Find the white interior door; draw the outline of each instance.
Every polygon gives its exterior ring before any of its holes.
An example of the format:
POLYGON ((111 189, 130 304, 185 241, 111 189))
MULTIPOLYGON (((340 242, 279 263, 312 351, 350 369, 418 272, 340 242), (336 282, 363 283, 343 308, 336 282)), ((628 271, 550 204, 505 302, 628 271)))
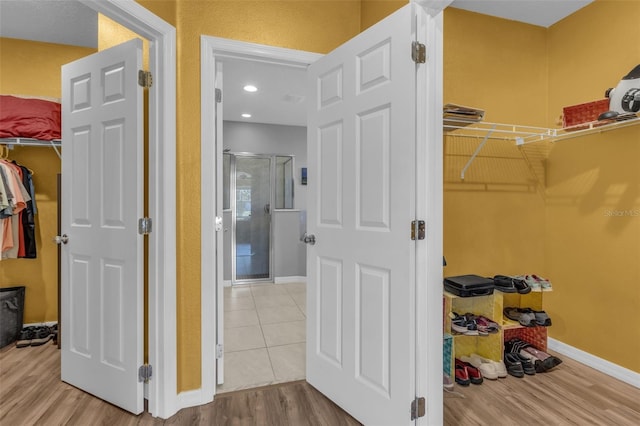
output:
POLYGON ((411 241, 411 222, 415 219, 416 83, 416 63, 412 60, 411 48, 416 36, 415 8, 409 4, 311 65, 309 69, 308 166, 308 233, 315 236, 315 244, 308 247, 307 381, 365 425, 399 425, 412 423, 410 408, 415 396, 415 241, 411 241))
POLYGON ((124 409, 137 414, 143 411, 143 385, 138 379, 138 367, 143 363, 143 237, 138 234, 137 223, 143 212, 143 164, 142 89, 137 82, 138 71, 141 67, 142 41, 137 39, 62 66, 63 141, 62 166, 62 232, 68 236, 68 242, 62 246, 61 335, 62 380, 124 409))

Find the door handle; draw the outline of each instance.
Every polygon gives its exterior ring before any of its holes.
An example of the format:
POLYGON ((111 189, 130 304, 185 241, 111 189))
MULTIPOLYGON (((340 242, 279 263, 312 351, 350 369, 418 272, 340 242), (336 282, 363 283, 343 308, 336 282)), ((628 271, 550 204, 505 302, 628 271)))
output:
POLYGON ((67 244, 69 239, 67 235, 65 234, 61 235, 63 236, 55 236, 54 238, 54 242, 59 245, 62 244, 67 244))
POLYGON ((303 239, 302 239, 304 243, 312 245, 315 245, 316 241, 315 236, 316 235, 310 234, 309 235, 305 233, 303 236, 303 239))

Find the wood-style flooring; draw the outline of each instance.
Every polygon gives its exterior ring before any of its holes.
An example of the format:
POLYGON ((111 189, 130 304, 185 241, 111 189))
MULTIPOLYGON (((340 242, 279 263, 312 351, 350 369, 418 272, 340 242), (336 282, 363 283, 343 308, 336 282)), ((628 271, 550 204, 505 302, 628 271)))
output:
MULTIPOLYGON (((168 420, 152 418, 149 414, 134 416, 60 381, 60 352, 53 344, 47 344, 39 347, 17 348, 11 346, 0 350, 0 426, 40 425, 229 425, 315 425, 322 426, 360 424, 305 382, 301 381, 221 394, 211 404, 184 409, 168 420)), ((551 372, 521 379, 511 377, 465 388, 456 385, 455 393, 444 393, 445 424, 454 426, 475 425, 581 425, 604 425, 609 426, 640 425, 640 390, 569 359, 564 359, 564 363, 551 372)))

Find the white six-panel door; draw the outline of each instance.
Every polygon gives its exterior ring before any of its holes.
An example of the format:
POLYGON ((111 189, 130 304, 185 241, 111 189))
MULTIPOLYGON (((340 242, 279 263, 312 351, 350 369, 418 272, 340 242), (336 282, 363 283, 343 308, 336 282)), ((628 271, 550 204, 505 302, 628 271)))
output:
POLYGON ((308 74, 309 113, 308 126, 308 168, 309 180, 308 233, 315 236, 316 244, 308 246, 307 381, 365 425, 394 425, 411 424, 410 405, 415 396, 415 307, 415 241, 411 241, 411 222, 415 217, 416 65, 411 58, 411 45, 415 37, 415 19, 412 5, 408 5, 311 65, 308 74))
POLYGON ((62 353, 62 380, 135 414, 143 412, 143 384, 138 381, 138 367, 143 363, 143 269, 142 260, 143 236, 138 234, 137 221, 143 214, 142 89, 137 83, 138 71, 141 67, 142 41, 137 39, 62 66, 63 137, 62 172, 62 231, 69 239, 62 247, 61 331, 62 353))

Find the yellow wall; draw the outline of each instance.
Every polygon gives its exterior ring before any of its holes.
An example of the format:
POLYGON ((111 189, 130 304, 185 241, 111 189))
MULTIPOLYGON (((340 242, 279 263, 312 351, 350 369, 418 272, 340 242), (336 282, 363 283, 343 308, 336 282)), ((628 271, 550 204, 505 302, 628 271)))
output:
MULTIPOLYGON (((545 305, 554 322, 549 335, 565 343, 640 373, 640 329, 632 318, 640 309, 640 126, 585 137, 558 142, 549 156, 547 190, 545 259, 549 276, 553 278, 554 290, 545 300, 545 305)), ((549 28, 549 122, 562 112, 562 107, 603 98, 604 89, 615 86, 621 78, 640 62, 640 39, 637 25, 640 14, 640 2, 599 0, 549 28)))
MULTIPOLYGON (((61 162, 53 149, 41 147, 16 147, 11 153, 11 158, 35 171, 33 178, 35 187, 38 212, 36 220, 37 259, 9 259, 0 262, 0 286, 5 287, 21 285, 26 286, 24 323, 35 323, 58 320, 57 260, 57 247, 52 241, 57 233, 57 195, 56 176, 60 171, 61 162)), ((95 52, 95 49, 29 41, 4 38, 0 38, 0 94, 15 94, 61 98, 61 65, 95 52)))
POLYGON ((361 20, 360 29, 363 31, 381 20, 403 6, 409 3, 409 0, 361 0, 361 20))
MULTIPOLYGON (((490 141, 469 168, 463 181, 459 175, 480 141, 464 138, 445 137, 444 180, 444 252, 448 265, 444 270, 444 275, 477 274, 481 275, 541 273, 544 267, 544 244, 540 234, 544 228, 544 201, 535 188, 535 180, 520 152, 513 143, 490 141)), ((543 28, 447 7, 444 16, 444 103, 455 103, 485 109, 485 121, 534 125, 544 124, 546 116, 547 65, 546 60, 546 30, 543 28)))

